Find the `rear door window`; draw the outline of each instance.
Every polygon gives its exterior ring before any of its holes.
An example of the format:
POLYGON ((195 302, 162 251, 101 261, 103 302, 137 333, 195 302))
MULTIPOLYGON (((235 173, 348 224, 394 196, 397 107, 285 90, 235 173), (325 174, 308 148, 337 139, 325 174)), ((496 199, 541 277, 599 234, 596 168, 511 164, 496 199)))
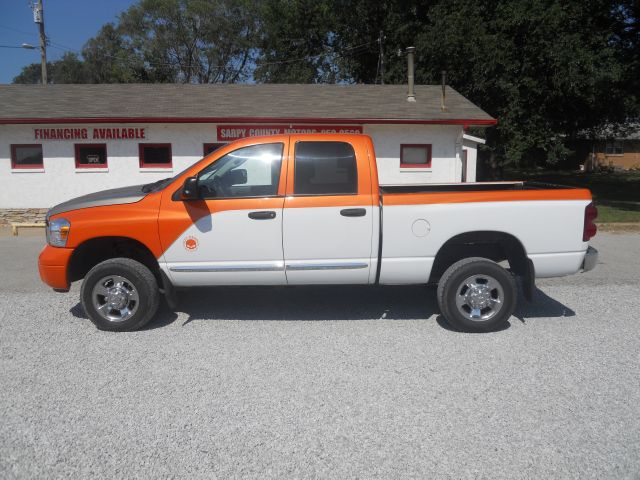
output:
POLYGON ((303 141, 296 143, 295 154, 294 195, 342 195, 357 194, 357 170, 355 153, 352 145, 346 142, 322 141, 303 141))

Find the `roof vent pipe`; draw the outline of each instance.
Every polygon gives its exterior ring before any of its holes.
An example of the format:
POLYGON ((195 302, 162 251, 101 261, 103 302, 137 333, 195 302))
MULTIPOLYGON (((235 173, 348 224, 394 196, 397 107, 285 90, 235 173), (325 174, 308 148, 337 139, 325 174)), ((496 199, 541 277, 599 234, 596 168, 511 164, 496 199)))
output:
POLYGON ((406 50, 407 57, 408 77, 408 86, 407 101, 412 102, 416 101, 414 89, 414 59, 415 47, 407 47, 406 50))
POLYGON ((446 107, 445 103, 446 97, 446 73, 448 73, 444 70, 441 72, 442 76, 442 83, 441 104, 441 111, 446 111, 446 107))

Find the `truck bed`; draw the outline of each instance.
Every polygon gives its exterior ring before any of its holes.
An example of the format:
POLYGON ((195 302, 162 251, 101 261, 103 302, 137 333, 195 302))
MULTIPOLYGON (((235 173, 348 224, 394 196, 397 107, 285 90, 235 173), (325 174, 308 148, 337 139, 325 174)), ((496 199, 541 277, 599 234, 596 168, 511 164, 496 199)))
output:
POLYGON ((536 277, 561 276, 577 272, 582 264, 587 246, 583 239, 585 209, 591 201, 591 193, 585 189, 549 184, 519 181, 450 184, 396 185, 380 186, 382 238, 381 283, 402 283, 410 272, 416 273, 413 282, 421 279, 425 271, 430 272, 438 252, 446 243, 470 232, 495 232, 513 237, 534 264, 536 277))

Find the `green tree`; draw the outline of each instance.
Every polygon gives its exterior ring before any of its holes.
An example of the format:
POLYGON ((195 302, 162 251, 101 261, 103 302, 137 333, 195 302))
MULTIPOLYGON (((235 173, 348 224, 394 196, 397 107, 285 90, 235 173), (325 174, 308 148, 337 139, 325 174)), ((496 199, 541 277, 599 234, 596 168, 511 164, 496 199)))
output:
MULTIPOLYGON (((13 78, 12 83, 17 84, 37 84, 41 83, 41 63, 32 63, 22 68, 21 72, 13 78)), ((48 78, 51 83, 52 78, 50 75, 53 69, 53 65, 52 62, 47 62, 47 70, 49 75, 48 78)))
MULTIPOLYGON (((62 83, 77 83, 81 81, 92 83, 162 82, 201 83, 229 83, 250 80, 257 50, 260 0, 141 0, 120 15, 117 23, 104 25, 97 35, 86 43, 81 51, 84 62, 73 58, 84 65, 83 75, 72 75, 71 64, 63 58, 63 73, 51 82, 62 83)), ((37 83, 34 66, 28 66, 15 78, 14 83, 37 83)), ((55 70, 57 62, 53 62, 51 69, 55 70)))
POLYGON ((625 0, 615 3, 612 9, 614 22, 612 28, 614 32, 611 41, 620 55, 623 68, 622 73, 626 87, 627 112, 637 119, 640 119, 640 3, 636 0, 625 0))
MULTIPOLYGON (((84 64, 75 53, 66 52, 59 60, 47 63, 48 82, 52 84, 79 83, 86 83, 87 79, 84 64)), ((20 84, 36 84, 41 83, 41 63, 35 63, 24 67, 20 74, 13 78, 13 83, 20 84)))
POLYGON ((265 0, 259 12, 260 26, 259 55, 253 75, 256 81, 272 83, 334 83, 343 79, 336 62, 338 44, 334 29, 336 18, 333 2, 329 0, 265 0))
MULTIPOLYGON (((412 44, 417 48, 416 82, 421 83, 438 83, 441 70, 446 70, 451 85, 500 120, 497 126, 486 130, 492 159, 503 164, 533 164, 539 161, 555 164, 570 155, 566 145, 580 134, 608 123, 621 122, 638 114, 638 69, 630 67, 637 58, 639 48, 635 4, 596 0, 565 2, 557 0, 452 0, 435 2, 415 1, 379 4, 371 8, 366 1, 356 3, 353 9, 345 10, 339 34, 344 44, 373 39, 379 29, 384 31, 388 56, 385 80, 396 84, 406 81, 404 58, 392 53, 412 44)), ((373 55, 362 58, 353 58, 344 64, 355 81, 372 82, 377 78, 373 55)))
POLYGON ((53 83, 87 83, 85 64, 79 58, 77 54, 71 52, 67 52, 63 54, 62 58, 54 63, 53 79, 53 83))
MULTIPOLYGON (((379 2, 372 2, 368 0, 334 0, 335 11, 339 12, 335 25, 340 50, 353 46, 366 45, 353 55, 340 56, 340 66, 343 71, 343 76, 351 78, 355 83, 387 83, 398 84, 406 82, 406 60, 403 51, 410 46, 416 46, 416 36, 428 29, 428 12, 438 2, 426 0, 390 0, 379 2), (384 77, 380 57, 381 50, 384 54, 384 77)), ((422 60, 426 52, 422 48, 418 53, 418 59, 422 60)), ((416 81, 424 83, 426 79, 417 77, 416 81)))
MULTIPOLYGON (((625 107, 627 91, 620 55, 610 40, 614 34, 611 28, 611 2, 600 1, 566 2, 551 0, 526 1, 522 0, 484 2, 484 6, 467 0, 439 4, 430 14, 432 27, 418 38, 420 45, 429 46, 428 63, 437 70, 446 69, 453 84, 465 95, 499 118, 499 124, 487 132, 493 155, 502 163, 533 164, 541 160, 554 165, 568 156, 567 144, 581 133, 604 123, 623 121, 629 111, 625 107)), ((422 77, 433 78, 434 71, 425 72, 423 67, 419 73, 422 77)))
POLYGON ((214 83, 237 82, 249 78, 257 38, 258 20, 254 13, 257 9, 257 0, 142 0, 120 16, 119 30, 137 57, 142 59, 152 78, 167 78, 174 82, 195 83, 214 83))
MULTIPOLYGON (((115 25, 109 22, 102 27, 98 35, 87 41, 82 49, 82 53, 87 73, 87 82, 92 83, 119 83, 146 82, 158 79, 150 78, 143 59, 135 52, 115 25)), ((167 81, 169 79, 160 79, 167 81)))

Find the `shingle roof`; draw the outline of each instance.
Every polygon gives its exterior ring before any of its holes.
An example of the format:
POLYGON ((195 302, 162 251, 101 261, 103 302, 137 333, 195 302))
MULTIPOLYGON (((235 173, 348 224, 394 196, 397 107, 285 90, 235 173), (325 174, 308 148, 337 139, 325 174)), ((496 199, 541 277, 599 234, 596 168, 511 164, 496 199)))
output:
POLYGON ((415 87, 416 103, 406 101, 407 85, 395 85, 237 84, 186 85, 182 84, 102 84, 78 85, 66 84, 62 85, 0 85, 0 123, 24 123, 81 119, 88 121, 111 118, 152 121, 186 121, 190 119, 261 121, 276 120, 376 120, 380 123, 448 123, 493 124, 496 120, 450 87, 446 88, 446 111, 441 111, 440 105, 441 87, 437 85, 419 85, 415 87))

